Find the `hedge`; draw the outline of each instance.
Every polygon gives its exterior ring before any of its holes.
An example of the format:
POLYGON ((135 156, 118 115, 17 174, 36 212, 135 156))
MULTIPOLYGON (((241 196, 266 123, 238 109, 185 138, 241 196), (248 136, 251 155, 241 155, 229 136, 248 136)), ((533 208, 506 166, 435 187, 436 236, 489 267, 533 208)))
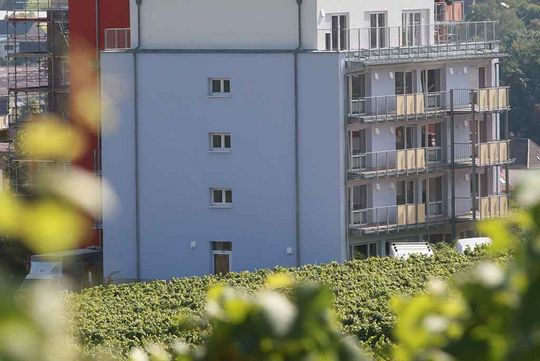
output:
MULTIPOLYGON (((422 290, 428 280, 434 277, 446 279, 466 269, 486 256, 483 251, 468 255, 459 255, 447 246, 439 246, 433 257, 412 257, 407 260, 388 258, 373 258, 341 264, 334 263, 317 266, 306 266, 294 269, 279 268, 254 272, 233 273, 225 276, 205 276, 144 283, 100 286, 67 296, 73 335, 77 338, 82 349, 90 355, 105 349, 118 355, 124 355, 130 348, 150 342, 168 343, 175 339, 180 338, 191 344, 199 344, 205 337, 205 329, 185 330, 179 327, 180 320, 190 317, 196 322, 203 313, 206 293, 209 287, 219 282, 249 291, 258 289, 271 272, 286 272, 300 282, 312 281, 328 285, 335 295, 335 306, 344 332, 355 335, 369 350, 388 344, 394 320, 389 304, 390 296, 397 294, 413 294, 422 290)), ((499 255, 498 260, 505 262, 507 255, 499 255)))

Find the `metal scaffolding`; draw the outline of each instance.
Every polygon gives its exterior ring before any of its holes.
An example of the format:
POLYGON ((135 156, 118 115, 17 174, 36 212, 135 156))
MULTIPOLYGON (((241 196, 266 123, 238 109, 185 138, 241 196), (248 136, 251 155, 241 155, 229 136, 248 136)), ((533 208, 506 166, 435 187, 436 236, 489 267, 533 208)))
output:
POLYGON ((53 115, 63 120, 67 119, 68 115, 69 72, 68 57, 69 41, 68 0, 7 0, 6 8, 8 71, 9 122, 8 141, 8 172, 12 189, 16 193, 24 194, 33 181, 33 173, 53 162, 49 160, 26 159, 17 149, 21 126, 39 115, 53 115))

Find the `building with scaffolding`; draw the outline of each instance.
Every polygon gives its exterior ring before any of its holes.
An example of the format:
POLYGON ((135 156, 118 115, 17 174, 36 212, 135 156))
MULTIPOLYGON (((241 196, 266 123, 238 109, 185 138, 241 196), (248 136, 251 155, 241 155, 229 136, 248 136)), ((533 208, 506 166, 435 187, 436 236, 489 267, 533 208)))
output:
POLYGON ((117 117, 117 131, 103 138, 103 174, 118 191, 122 207, 119 217, 104 219, 104 273, 117 280, 150 279, 309 264, 387 255, 393 243, 441 241, 474 235, 476 220, 504 216, 508 210, 508 132, 509 88, 499 85, 499 58, 506 56, 500 52, 496 21, 465 22, 462 1, 407 0, 397 1, 272 0, 190 1, 185 0, 131 1, 131 29, 111 29, 111 39, 122 39, 130 30, 131 42, 129 49, 109 49, 101 54, 103 100, 114 105, 103 109, 103 121, 117 117))
POLYGON ((7 72, 9 105, 9 129, 8 133, 9 151, 8 172, 12 190, 18 193, 24 194, 33 181, 32 175, 37 169, 45 167, 51 160, 29 160, 16 151, 17 141, 21 127, 35 115, 53 114, 63 120, 67 120, 69 115, 68 99, 69 95, 69 71, 68 63, 69 33, 67 0, 6 0, 7 39, 6 44, 8 60, 7 72))

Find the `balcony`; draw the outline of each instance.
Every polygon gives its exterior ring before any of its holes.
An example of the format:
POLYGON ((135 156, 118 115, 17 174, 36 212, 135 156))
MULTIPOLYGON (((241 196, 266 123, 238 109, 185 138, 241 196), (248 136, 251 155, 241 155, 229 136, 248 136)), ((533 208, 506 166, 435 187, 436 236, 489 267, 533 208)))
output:
POLYGON ((351 210, 350 221, 350 229, 361 234, 376 234, 397 232, 407 230, 411 230, 441 225, 449 221, 448 214, 447 203, 442 201, 436 202, 400 205, 363 209, 355 209, 351 210))
MULTIPOLYGON (((359 209, 355 207, 350 211, 350 231, 363 235, 375 235, 435 227, 449 223, 451 219, 451 203, 446 201, 437 201, 435 202, 388 206, 382 207, 359 209)), ((476 220, 484 220, 507 216, 509 212, 508 195, 497 194, 485 197, 476 197, 476 220)), ((467 222, 473 221, 472 198, 457 197, 456 202, 456 221, 467 222)))
POLYGON ((408 120, 416 120, 440 117, 448 115, 452 110, 457 113, 464 112, 469 112, 473 109, 477 112, 493 112, 509 110, 509 88, 505 86, 481 89, 458 89, 437 92, 363 97, 349 97, 348 102, 348 115, 351 122, 373 123, 408 120), (453 107, 451 100, 453 91, 453 107))
POLYGON ((475 166, 496 166, 505 165, 510 162, 509 153, 509 140, 502 140, 500 141, 492 141, 490 142, 477 144, 475 147, 474 157, 473 157, 472 144, 468 143, 459 143, 455 144, 454 153, 455 154, 454 158, 456 165, 466 166, 467 167, 472 166, 474 158, 475 166))
POLYGON ((354 154, 350 156, 350 166, 349 173, 352 178, 370 179, 375 178, 393 176, 403 176, 419 174, 429 171, 434 171, 445 168, 442 157, 442 147, 428 147, 426 148, 419 148, 371 152, 360 154, 354 154))
POLYGON ((108 29, 105 29, 105 50, 123 50, 131 48, 131 41, 130 28, 112 28, 108 29))
MULTIPOLYGON (((509 208, 508 195, 504 194, 498 194, 494 195, 476 198, 475 203, 476 220, 483 220, 504 217, 509 214, 509 208)), ((459 197, 456 200, 456 219, 462 221, 468 221, 473 220, 473 201, 471 198, 459 197)))
POLYGON ((427 59, 437 59, 481 57, 502 55, 499 51, 497 35, 497 21, 483 21, 481 22, 449 22, 421 25, 387 27, 318 29, 318 50, 323 51, 336 51, 348 53, 349 61, 360 61, 372 64, 419 61, 423 61, 427 59))

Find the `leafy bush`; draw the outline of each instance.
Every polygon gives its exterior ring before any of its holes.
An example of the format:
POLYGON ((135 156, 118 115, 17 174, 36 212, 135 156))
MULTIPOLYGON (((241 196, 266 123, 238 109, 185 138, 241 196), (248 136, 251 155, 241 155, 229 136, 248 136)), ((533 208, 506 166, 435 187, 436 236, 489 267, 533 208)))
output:
MULTIPOLYGON (((379 354, 388 353, 394 319, 389 300, 394 295, 411 295, 423 290, 427 281, 434 277, 446 279, 467 269, 486 256, 482 251, 462 257, 447 246, 441 246, 432 258, 413 257, 406 261, 389 258, 374 258, 342 264, 335 263, 318 266, 307 266, 296 269, 284 269, 266 270, 250 273, 246 272, 231 274, 223 277, 211 276, 177 279, 169 282, 161 281, 146 283, 100 286, 69 296, 70 313, 73 333, 79 340, 86 353, 91 354, 103 349, 112 349, 119 354, 125 354, 133 347, 155 342, 166 345, 179 338, 190 344, 201 344, 207 335, 207 325, 199 322, 199 328, 186 330, 181 326, 186 319, 193 321, 203 314, 207 292, 213 286, 219 283, 251 293, 261 287, 270 274, 278 272, 286 273, 301 283, 308 281, 321 283, 331 290, 335 298, 335 305, 342 331, 355 336, 364 343, 365 348, 374 350, 379 354)), ((507 255, 499 255, 497 259, 505 263, 507 255)))

